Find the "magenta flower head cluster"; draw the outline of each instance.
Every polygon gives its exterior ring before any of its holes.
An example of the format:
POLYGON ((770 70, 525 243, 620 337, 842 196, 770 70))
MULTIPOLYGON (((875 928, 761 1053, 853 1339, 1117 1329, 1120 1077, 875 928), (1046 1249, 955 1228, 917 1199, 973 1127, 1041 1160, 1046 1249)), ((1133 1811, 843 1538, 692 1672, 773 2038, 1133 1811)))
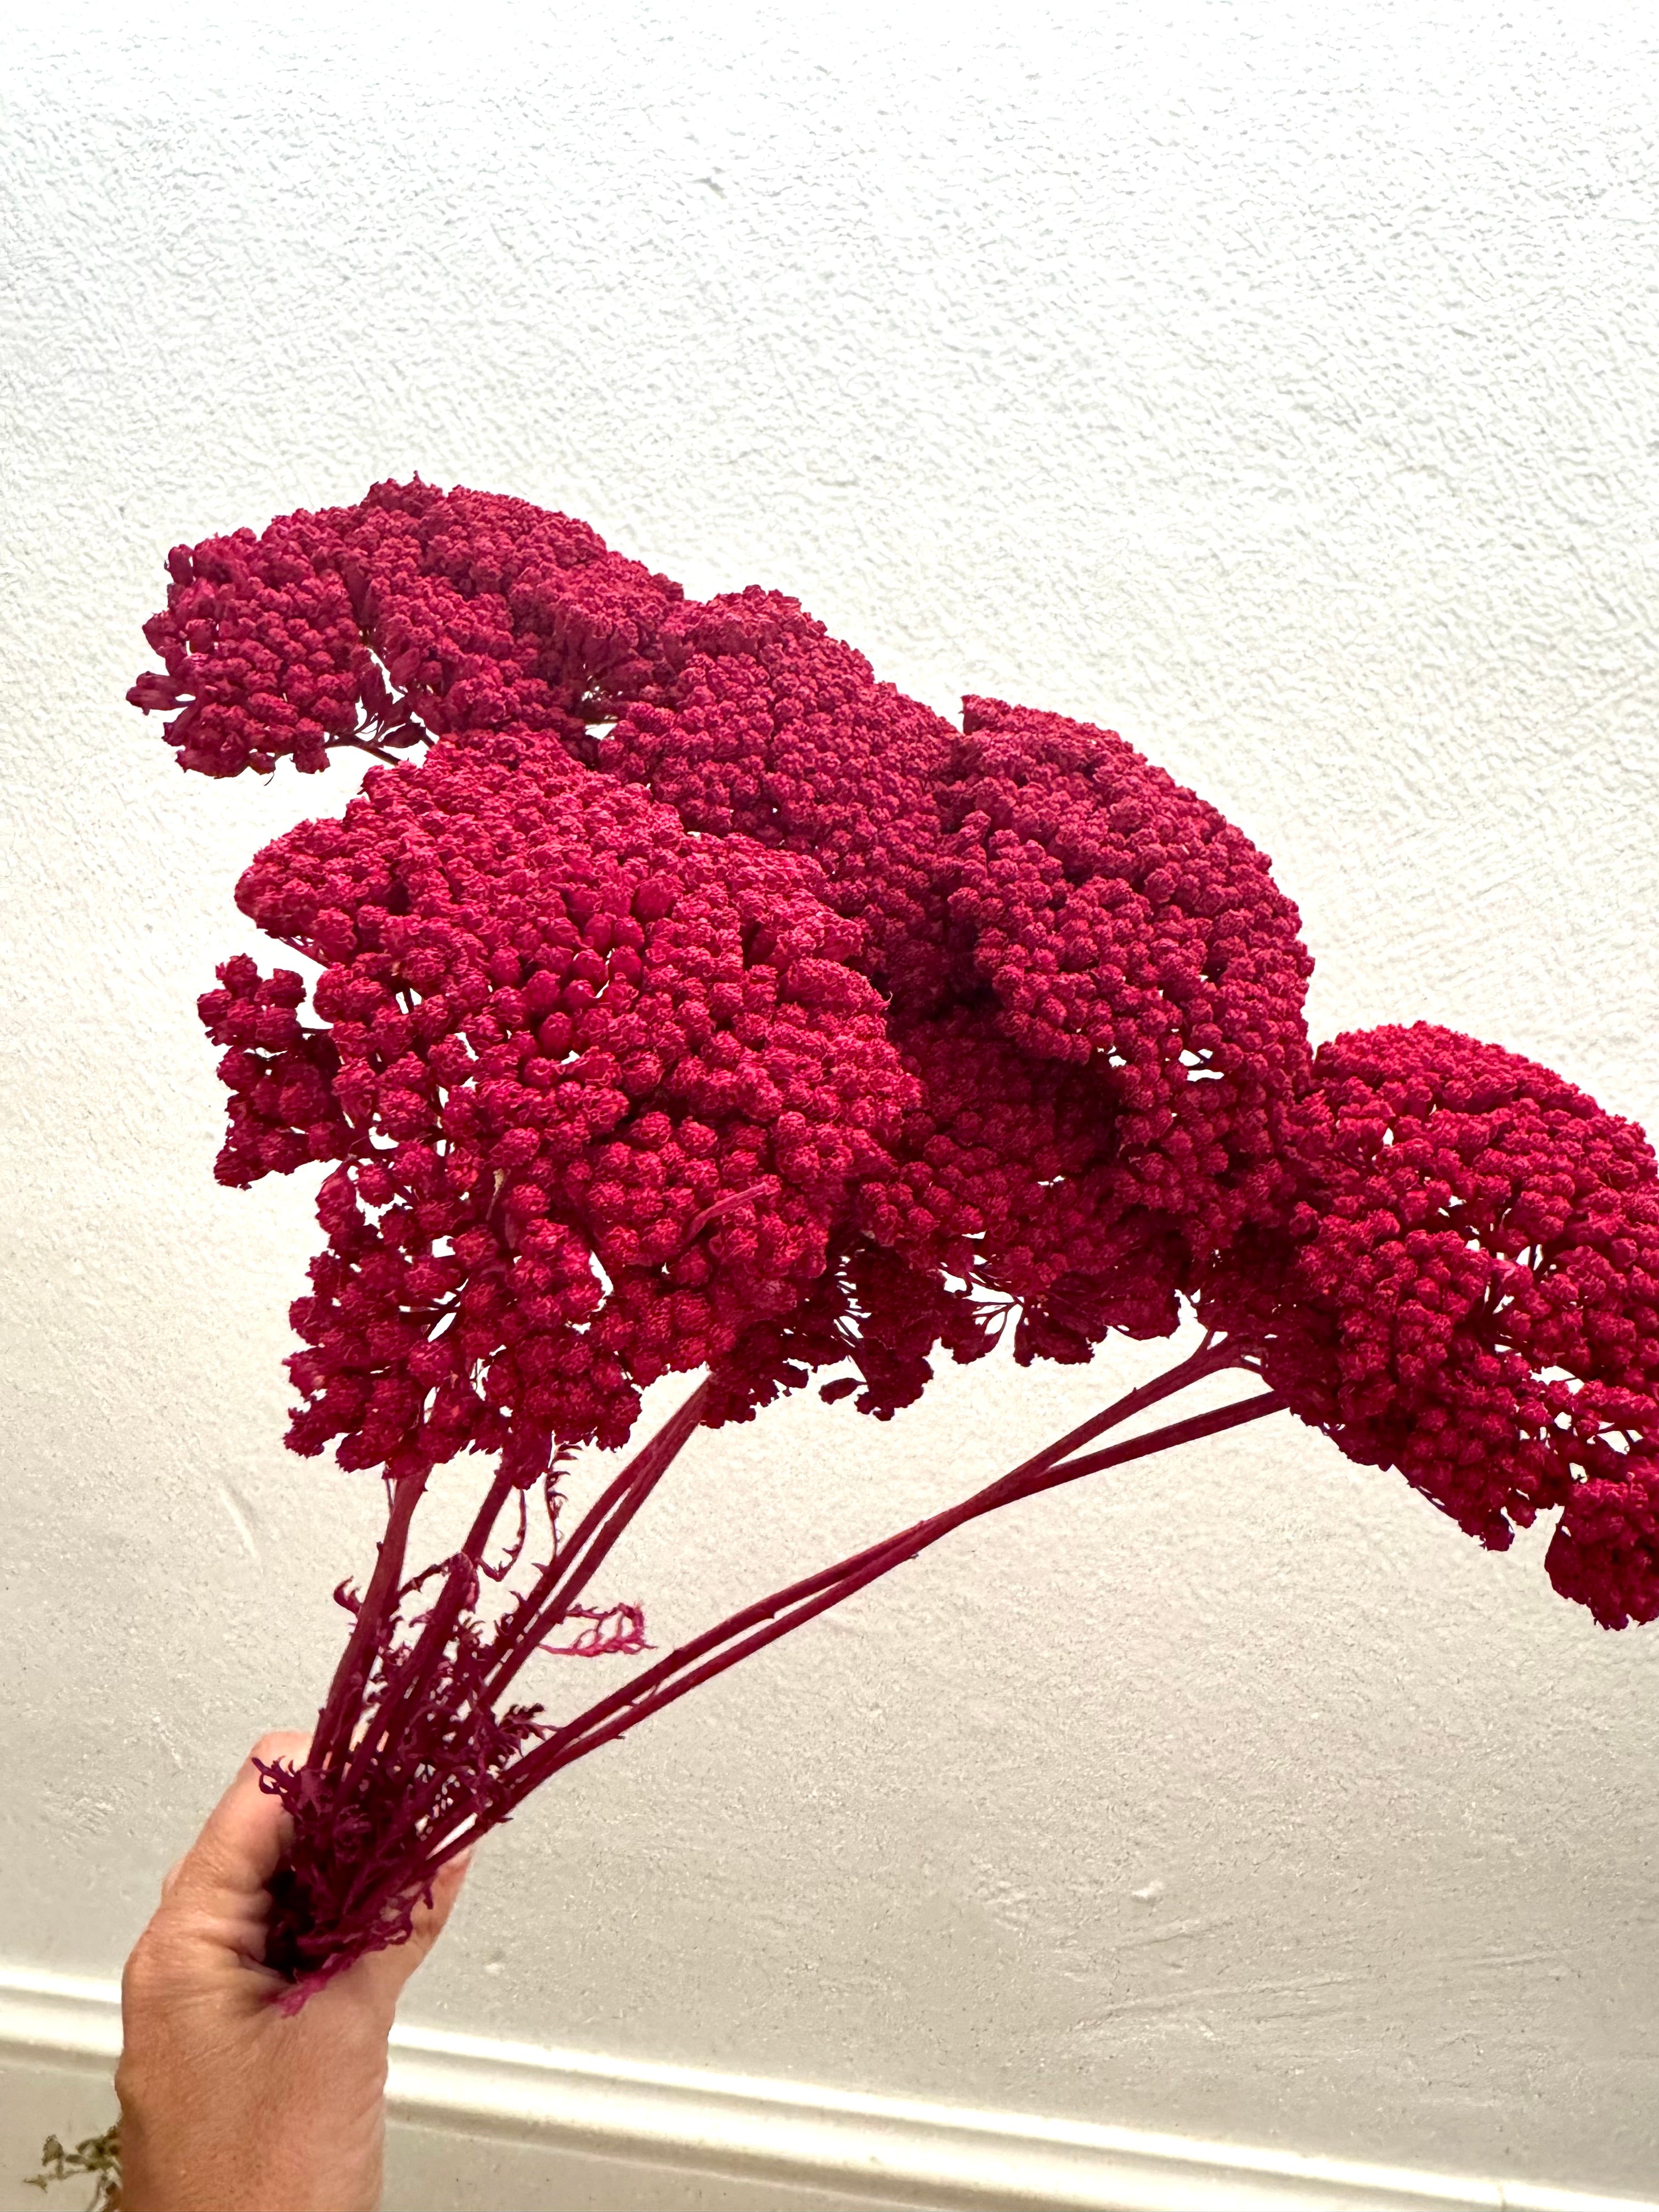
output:
POLYGON ((380 761, 340 816, 302 823, 258 855, 237 889, 241 909, 315 975, 229 960, 201 1005, 231 1097, 219 1177, 234 1186, 318 1162, 323 1248, 295 1306, 294 1446, 388 1478, 389 1531, 303 1771, 270 1776, 297 1820, 271 1942, 301 1989, 401 1933, 431 1872, 549 1775, 973 1516, 1081 1474, 1287 1407, 1356 1459, 1393 1468, 1487 1545, 1559 1508, 1550 1575, 1608 1626, 1659 1616, 1659 1179, 1646 1141, 1557 1077, 1490 1046, 1419 1026, 1309 1046, 1297 915, 1245 836, 1109 731, 976 697, 957 726, 896 690, 787 597, 755 588, 696 603, 570 520, 514 500, 415 483, 172 553, 168 606, 146 629, 166 667, 134 685, 187 768, 222 778, 360 749, 380 761), (561 1621, 589 1623, 563 1652, 641 1651, 638 1609, 582 1604, 586 1583, 693 1430, 742 1419, 808 1380, 884 1419, 920 1395, 939 1353, 977 1359, 1011 1327, 1015 1358, 1087 1361, 1108 1334, 1170 1334, 1186 1303, 1206 1327, 1199 1352, 948 1513, 733 1617, 558 1729, 500 1698, 561 1621), (629 1438, 644 1388, 675 1371, 702 1379, 571 1537, 560 1535, 557 1478, 569 1450, 629 1438), (404 1582, 410 1516, 432 1470, 465 1452, 488 1455, 495 1477, 463 1552, 404 1582), (477 1594, 495 1516, 542 1485, 553 1558, 493 1623, 477 1594), (1234 1366, 1266 1382, 1257 1397, 1104 1449, 1103 1431, 1200 1377, 1234 1366), (438 1574, 440 1596, 408 1620, 400 1608, 438 1574))
POLYGON ((1554 1585, 1611 1628, 1659 1618, 1659 1188, 1646 1138, 1547 1069, 1494 1047, 1422 1024, 1338 1037, 1318 1052, 1312 1085, 1285 1119, 1285 1151, 1297 1172, 1297 1200, 1283 1224, 1249 1231, 1223 1260, 1200 1305, 1206 1316, 1260 1347, 1260 1369, 1294 1413, 1325 1431, 1352 1460, 1393 1467, 1486 1547, 1502 1549, 1543 1510, 1563 1509, 1545 1563, 1554 1585))
POLYGON ((427 762, 374 776, 341 822, 305 823, 259 858, 240 889, 244 907, 264 927, 327 960, 313 997, 328 1031, 249 1054, 235 1034, 269 985, 231 964, 203 1013, 232 1048, 233 1126, 221 1173, 239 1182, 305 1157, 337 1159, 319 1202, 330 1241, 294 1322, 312 1348, 291 1363, 307 1403, 293 1437, 302 1451, 341 1436, 343 1464, 402 1469, 518 1437, 544 1470, 552 1442, 621 1443, 631 1429, 641 1389, 665 1374, 727 1360, 750 1328, 790 1308, 823 1271, 861 1185, 891 1180, 903 1114, 917 1093, 885 1034, 879 997, 846 958, 857 933, 816 894, 811 865, 738 839, 708 850, 646 795, 577 768, 552 741, 523 733, 439 741, 427 762), (321 1058, 332 1064, 322 1097, 308 1075, 321 1058))
POLYGON ((336 1160, 319 1205, 330 1243, 296 1311, 299 1449, 338 1437, 343 1463, 399 1469, 524 1433, 527 1449, 625 1437, 643 1384, 710 1364, 728 1419, 832 1363, 866 1410, 886 1415, 924 1386, 934 1345, 975 1357, 1015 1312, 1019 1355, 1085 1358, 1109 1328, 1165 1334, 1203 1256, 1284 1196, 1271 1120, 1305 1074, 1305 956, 1292 908, 1243 835, 1111 734, 975 699, 963 732, 885 684, 790 600, 755 590, 696 605, 574 524, 514 500, 382 486, 359 509, 291 518, 173 556, 169 609, 149 627, 168 670, 135 686, 136 703, 167 708, 180 763, 221 775, 434 733, 425 757, 370 777, 342 819, 305 823, 258 856, 237 900, 267 933, 322 964, 307 1030, 297 979, 231 963, 202 1006, 234 1097, 223 1181, 336 1160))

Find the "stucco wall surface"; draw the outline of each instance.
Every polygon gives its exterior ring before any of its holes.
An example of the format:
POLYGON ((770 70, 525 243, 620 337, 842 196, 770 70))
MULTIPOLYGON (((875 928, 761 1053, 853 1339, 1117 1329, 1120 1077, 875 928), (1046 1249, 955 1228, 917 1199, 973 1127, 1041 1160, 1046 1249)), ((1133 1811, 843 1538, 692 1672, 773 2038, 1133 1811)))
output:
MULTIPOLYGON (((1643 4, 1139 5, 898 9, 570 5, 97 11, 67 4, 6 9, 3 512, 4 1290, 0 1957, 72 1973, 113 1972, 202 1809, 259 1727, 308 1718, 341 1632, 328 1591, 371 1557, 374 1486, 283 1452, 286 1315, 314 1237, 304 1177, 234 1194, 211 1182, 221 1102, 192 1005, 218 958, 256 945, 230 895, 254 848, 354 782, 188 779, 123 699, 170 545, 417 471, 563 507, 699 594, 755 580, 787 590, 941 711, 974 690, 1115 726, 1245 826, 1304 911, 1315 1031, 1425 1016, 1535 1055, 1659 1129, 1656 259, 1658 35, 1643 4)), ((1637 2191, 1659 2176, 1658 1632, 1609 1637, 1548 1590, 1537 1535, 1489 1559, 1394 1477, 1360 1471, 1286 1420, 994 1518, 569 1775, 491 1842, 411 2015, 481 2033, 1048 2113, 1637 2191)), ((987 1478, 1165 1356, 1142 1346, 1083 1370, 973 1370, 886 1428, 805 1399, 697 1445, 614 1568, 659 1644, 987 1478)))

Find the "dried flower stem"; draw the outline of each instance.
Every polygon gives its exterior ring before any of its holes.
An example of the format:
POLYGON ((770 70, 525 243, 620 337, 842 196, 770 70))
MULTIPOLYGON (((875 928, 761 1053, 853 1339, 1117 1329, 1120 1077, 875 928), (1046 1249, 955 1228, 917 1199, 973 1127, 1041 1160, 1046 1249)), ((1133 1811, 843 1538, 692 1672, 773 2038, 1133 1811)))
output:
MULTIPOLYGON (((425 1844, 412 1861, 407 1848, 374 1855, 348 1893, 353 1916, 375 1922, 427 1887, 441 1865, 507 1818, 540 1781, 622 1735, 690 1690, 866 1587, 972 1519, 1051 1487, 1229 1429, 1278 1410, 1282 1401, 1271 1391, 1176 1422, 1096 1452, 1085 1449, 1097 1438, 1209 1376, 1241 1363, 1238 1348, 1211 1334, 1190 1357, 1115 1401, 968 1498, 734 1613, 678 1649, 556 1730, 537 1730, 544 1741, 494 1773, 485 1800, 446 1826, 437 1812, 447 1778, 430 1773, 398 1808, 399 1833, 425 1844)), ((526 1598, 495 1631, 493 1664, 471 1693, 478 1709, 491 1707, 545 1635, 561 1622, 698 1425, 705 1392, 692 1395, 599 1498, 526 1598)), ((392 1692, 401 1711, 425 1685, 425 1677, 392 1692)), ((484 1542, 482 1512, 467 1547, 468 1555, 484 1542)), ((346 1780, 370 1771, 360 1750, 346 1780)), ((392 1732, 376 1728, 375 1741, 393 1743, 392 1732)), ((418 1651, 437 1626, 436 1607, 418 1651)), ((453 1608, 445 1616, 449 1634, 458 1616, 453 1608)))
MULTIPOLYGON (((1059 1462, 1040 1454, 1038 1465, 1014 1470, 964 1501, 738 1613, 678 1650, 550 1736, 503 1775, 503 1804, 508 1811, 551 1774, 617 1737, 702 1683, 856 1593, 973 1519, 1018 1500, 1098 1471, 1203 1438, 1283 1409, 1283 1401, 1268 1390, 1075 1460, 1059 1462)), ((459 1834, 422 1864, 426 1877, 483 1831, 479 1828, 459 1834)))
POLYGON ((349 1744, 370 1673, 376 1637, 391 1613, 400 1583, 410 1522, 430 1472, 427 1468, 407 1474, 389 1484, 392 1494, 386 1535, 380 1541, 377 1563, 318 1721, 307 1764, 315 1772, 326 1773, 341 1747, 349 1744))
POLYGON ((710 1394, 707 1383, 699 1386, 635 1457, 581 1521, 562 1553, 556 1553, 526 1597, 524 1607, 500 1643, 500 1656, 483 1688, 491 1700, 505 1689, 546 1636, 564 1620, 607 1556, 701 1422, 710 1394))
MULTIPOLYGON (((493 1709, 501 1692, 549 1632, 567 1617, 599 1566, 697 1426, 707 1401, 707 1385, 700 1385, 646 1444, 585 1515, 565 1547, 555 1547, 554 1557, 520 1605, 500 1624, 495 1640, 503 1659, 479 1686, 472 1699, 477 1710, 493 1709)), ((418 1684, 401 1677, 386 1696, 404 1718, 411 1713, 461 1610, 458 1604, 447 1609, 441 1631, 437 1607, 409 1668, 423 1656, 428 1662, 418 1684)), ((430 1777, 404 1809, 405 1826, 415 1827, 428 1816, 448 1779, 441 1771, 430 1777)), ((395 1740, 392 1729, 377 1724, 365 1736, 343 1783, 347 1790, 368 1769, 365 1748, 372 1743, 383 1753, 395 1740)), ((493 1512, 487 1499, 459 1560, 480 1558, 489 1539, 484 1512, 498 1513, 503 1500, 492 1490, 493 1512)))

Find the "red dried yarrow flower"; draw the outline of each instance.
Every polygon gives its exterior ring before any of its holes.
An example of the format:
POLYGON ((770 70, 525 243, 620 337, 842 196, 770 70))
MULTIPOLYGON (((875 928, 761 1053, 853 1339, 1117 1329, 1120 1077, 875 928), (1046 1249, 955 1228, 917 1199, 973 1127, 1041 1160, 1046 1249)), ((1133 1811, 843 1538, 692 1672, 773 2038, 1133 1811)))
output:
POLYGON ((183 766, 221 776, 356 746, 386 761, 337 820, 304 823, 258 856, 237 897, 262 930, 321 966, 307 1024, 300 977, 234 959, 201 1004, 232 1097, 219 1176, 236 1186, 319 1161, 325 1247, 295 1308, 294 1447, 388 1474, 388 1528, 346 1646, 304 1767, 266 1775, 295 1820, 267 1946, 298 2002, 364 1951, 403 1938, 436 1869, 555 1772, 977 1516, 1041 1489, 1292 1406, 1352 1456, 1394 1465, 1488 1544, 1559 1504, 1551 1576, 1608 1625, 1659 1616, 1656 1172, 1642 1137, 1542 1069, 1439 1030, 1385 1030, 1308 1052, 1297 915, 1242 833, 1109 732, 988 700, 969 700, 962 731, 896 690, 788 599, 754 589, 697 605, 572 520, 513 500, 415 483, 173 553, 168 608, 147 629, 167 665, 129 696, 161 712, 183 766), (512 1689, 532 1655, 643 1655, 640 1608, 588 1601, 589 1584, 688 1437, 838 1367, 822 1391, 883 1419, 921 1394, 936 1349, 976 1359, 1013 1318, 1016 1357, 1086 1360, 1106 1333, 1168 1334, 1187 1296, 1212 1325, 1200 1350, 966 1501, 731 1616, 555 1728, 512 1689), (700 1370, 705 1379, 568 1533, 560 1525, 560 1468, 575 1444, 619 1445, 653 1380, 700 1370), (433 1468, 470 1449, 495 1461, 489 1492, 459 1552, 405 1580, 410 1520, 433 1468), (1104 1431, 1228 1365, 1259 1367, 1268 1391, 1103 1448, 1104 1431), (522 1557, 539 1482, 550 1554, 491 1617, 486 1594, 522 1557), (502 1563, 487 1557, 501 1514, 518 1518, 502 1563))
POLYGON ((721 836, 738 830, 761 842, 811 854, 825 873, 836 908, 866 925, 869 973, 902 1008, 935 1005, 945 988, 945 869, 936 793, 948 770, 957 734, 939 714, 875 679, 868 662, 784 595, 756 588, 669 610, 657 629, 651 678, 599 748, 598 763, 610 773, 645 782, 695 830, 721 836))
POLYGON ((742 836, 811 860, 823 897, 864 932, 848 957, 884 992, 891 1037, 923 1091, 907 1121, 899 1183, 865 1194, 860 1218, 874 1252, 848 1243, 837 1271, 837 1329, 796 1335, 860 1366, 862 1407, 884 1414, 913 1398, 932 1370, 915 1348, 924 1313, 957 1358, 978 1356, 1017 1306, 1017 1356, 1084 1358, 1111 1327, 1144 1336, 1175 1328, 1178 1295, 1213 1248, 1282 1199, 1268 1117, 1306 1071, 1302 1004, 1310 963, 1262 856, 1214 811, 1108 732, 988 701, 969 701, 965 732, 873 678, 867 663, 783 596, 752 589, 702 605, 604 547, 586 526, 507 498, 379 485, 359 508, 298 516, 174 556, 169 615, 156 618, 174 680, 216 703, 218 773, 270 759, 250 748, 298 661, 321 594, 337 619, 332 648, 368 719, 333 742, 404 746, 425 734, 535 727, 610 775, 644 782, 702 837, 742 836), (898 1253, 914 1280, 901 1327, 910 1352, 896 1364, 875 1346, 900 1323, 879 1319, 847 1273, 891 1280, 875 1252, 898 1253), (246 635, 255 628, 289 641, 264 659, 251 699, 246 635), (362 629, 348 651, 346 602, 362 629))
POLYGON ((422 763, 371 773, 342 821, 306 822, 264 851, 238 885, 238 903, 269 933, 325 963, 313 997, 326 1030, 300 1030, 297 977, 256 986, 252 962, 229 963, 202 1011, 217 1038, 237 1048, 221 1072, 238 1086, 220 1176, 240 1183, 316 1157, 343 1159, 319 1198, 329 1243, 293 1319, 310 1347, 289 1363, 305 1401, 289 1442, 311 1453, 335 1437, 344 1466, 429 1467, 468 1447, 500 1449, 516 1429, 565 1444, 625 1440, 643 1388, 664 1374, 720 1364, 756 1320, 785 1312, 821 1274, 858 1192, 892 1176, 891 1147, 915 1089, 886 1037, 879 999, 848 961, 858 933, 823 902, 809 863, 735 837, 700 845, 664 806, 578 768, 551 737, 519 731, 438 740, 422 763))
MULTIPOLYGON (((1041 1200, 1015 1186, 1006 1194, 1015 1244, 988 1236, 981 1267, 988 1281, 1018 1281, 1035 1233, 1041 1278, 1016 1293, 1040 1312, 1025 1332, 1027 1347, 1079 1358, 1111 1328, 1141 1336, 1174 1328, 1176 1293, 1244 1222, 1273 1218, 1288 1189, 1274 1144, 1274 1115, 1307 1080, 1309 1052, 1303 1007, 1312 963, 1299 939, 1297 912, 1273 882, 1265 857, 1215 811, 1116 736, 1060 717, 970 697, 940 804, 951 889, 947 904, 960 999, 1007 1039, 1077 1137, 1096 1132, 1087 1168, 1073 1152, 1062 1173, 1047 1147, 1039 1152, 1041 1200), (1061 1085, 1048 1072, 1053 1065, 1082 1073, 1083 1083, 1061 1085)), ((945 1133, 963 1110, 977 1115, 986 1061, 969 1019, 957 1048, 940 1039, 924 1099, 945 1133)))
POLYGON ((580 754, 588 750, 587 720, 610 718, 609 691, 623 696, 648 673, 640 653, 680 588, 608 550, 588 526, 514 499, 459 489, 446 495, 419 483, 376 485, 360 507, 281 516, 258 537, 247 529, 170 552, 168 606, 144 626, 167 672, 142 675, 127 696, 143 710, 173 713, 165 732, 183 767, 216 776, 269 770, 280 756, 313 773, 339 745, 398 749, 434 732, 515 726, 554 732, 580 754))
POLYGON ((1261 1371, 1296 1413, 1325 1431, 1352 1460, 1392 1467, 1488 1547, 1502 1549, 1543 1510, 1565 1509, 1547 1559, 1553 1581, 1610 1626, 1659 1618, 1659 1548, 1653 1540, 1659 1459, 1659 1174, 1645 1137, 1549 1070, 1498 1048, 1424 1024, 1343 1035, 1319 1049, 1311 1091, 1286 1121, 1286 1152, 1300 1194, 1282 1232, 1249 1232, 1219 1264, 1200 1305, 1205 1318, 1258 1349, 1261 1371))
POLYGON ((894 1025, 906 1066, 921 1079, 921 1101, 904 1117, 899 1178, 860 1194, 860 1218, 902 1245, 921 1240, 914 1215, 896 1221, 895 1211, 907 1201, 939 1224, 936 1245, 944 1267, 984 1286, 1019 1313, 1014 1350, 1022 1364, 1038 1356, 1083 1362, 1110 1329, 1139 1338, 1170 1334, 1178 1322, 1176 1294, 1191 1267, 1190 1251, 1176 1222, 1125 1194, 1121 1115, 1115 1111, 1109 1082, 1091 1067, 1023 1053, 1005 1034, 994 1008, 981 1000, 924 1021, 894 1025))
POLYGON ((1601 1626, 1613 1630, 1659 1619, 1659 1452, 1653 1442, 1656 1425, 1650 1414, 1645 1419, 1644 1448, 1630 1449, 1619 1477, 1586 1479, 1575 1486, 1546 1554, 1546 1566, 1555 1589, 1565 1597, 1588 1607, 1601 1626))
POLYGON ((1311 963, 1263 857, 1218 814, 1110 732, 990 700, 968 699, 963 732, 873 678, 867 663, 781 595, 753 590, 665 616, 651 688, 599 747, 600 767, 647 783, 703 833, 741 832, 815 857, 840 910, 863 921, 894 1036, 924 1085, 906 1145, 908 1220, 884 1190, 882 1236, 932 1273, 951 1268, 1023 1305, 1018 1353, 1079 1358, 1112 1327, 1146 1335, 1174 1329, 1177 1291, 1244 1220, 1269 1218, 1285 1197, 1271 1116, 1305 1079, 1310 1054, 1302 1010, 1311 963))

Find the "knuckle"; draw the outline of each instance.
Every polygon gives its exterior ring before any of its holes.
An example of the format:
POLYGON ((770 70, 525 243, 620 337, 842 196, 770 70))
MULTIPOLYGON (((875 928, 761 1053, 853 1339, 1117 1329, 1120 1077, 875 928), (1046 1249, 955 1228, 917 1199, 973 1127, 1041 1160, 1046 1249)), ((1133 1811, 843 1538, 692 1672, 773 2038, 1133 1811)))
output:
POLYGON ((250 1756, 269 1763, 279 1759, 296 1763, 309 1747, 309 1736, 303 1732, 289 1729, 274 1729, 264 1732, 252 1747, 250 1756))
POLYGON ((130 2023, 135 2014, 141 2015, 167 1996, 171 1979, 164 1948, 159 1943, 152 1927, 139 1938, 124 1967, 121 1981, 122 2008, 130 2023))
POLYGON ((147 1934, 141 1936, 126 1960, 120 1979, 123 1999, 141 1997, 151 1985, 153 1942, 147 1934))
POLYGON ((144 2102, 147 2093, 147 2070, 142 2058, 129 2047, 125 2047, 114 2071, 113 2086, 124 2118, 131 2115, 144 2102))

